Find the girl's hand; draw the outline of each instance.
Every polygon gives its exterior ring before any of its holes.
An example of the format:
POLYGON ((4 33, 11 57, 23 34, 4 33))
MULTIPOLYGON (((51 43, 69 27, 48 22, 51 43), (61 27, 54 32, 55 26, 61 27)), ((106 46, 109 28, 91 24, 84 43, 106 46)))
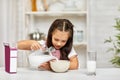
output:
POLYGON ((43 63, 37 68, 40 69, 38 68, 46 70, 51 70, 50 65, 50 63, 48 62, 44 62, 46 63, 43 63))
POLYGON ((31 45, 31 50, 37 50, 42 48, 40 44, 36 41, 37 42, 33 42, 31 45))
POLYGON ((40 50, 45 51, 47 49, 45 43, 45 41, 43 40, 39 41, 36 41, 31 44, 31 50, 35 50, 42 49, 40 50))

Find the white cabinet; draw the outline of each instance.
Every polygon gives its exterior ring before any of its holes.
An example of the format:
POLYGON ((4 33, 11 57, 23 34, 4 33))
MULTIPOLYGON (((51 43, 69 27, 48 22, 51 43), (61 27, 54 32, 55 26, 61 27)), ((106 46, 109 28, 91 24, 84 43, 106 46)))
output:
MULTIPOLYGON (((87 30, 88 24, 87 26, 88 20, 88 11, 87 7, 88 5, 88 1, 86 0, 44 0, 42 1, 47 1, 46 2, 45 4, 49 4, 46 12, 45 10, 44 12, 43 7, 40 11, 40 2, 38 5, 38 3, 36 4, 36 8, 39 10, 36 11, 32 11, 32 7, 31 2, 32 0, 26 0, 24 4, 24 7, 25 11, 24 9, 25 21, 25 32, 26 30, 25 35, 26 33, 25 38, 27 39, 29 38, 28 34, 35 32, 36 29, 40 30, 38 31, 44 33, 47 35, 47 32, 51 24, 55 19, 60 18, 64 18, 68 19, 73 23, 75 27, 74 28, 75 32, 74 37, 74 42, 75 46, 77 44, 86 44, 87 42, 87 30), (64 4, 64 8, 60 8, 63 7, 64 4), (79 32, 79 34, 76 33, 79 32), (52 1, 54 2, 49 2, 52 1), (39 6, 39 9, 38 8, 39 6)), ((34 0, 34 1, 37 1, 35 2, 40 1, 42 0, 34 0)))
MULTIPOLYGON (((22 33, 20 33, 22 37, 22 39, 29 39, 29 34, 34 32, 37 29, 39 29, 39 31, 46 34, 47 35, 48 30, 51 24, 55 19, 60 18, 65 18, 70 20, 74 25, 75 29, 81 31, 82 29, 83 33, 83 41, 77 41, 76 37, 74 37, 75 41, 74 39, 74 45, 75 49, 79 55, 78 54, 80 61, 79 59, 81 67, 85 67, 86 66, 85 62, 86 64, 86 51, 88 50, 86 50, 89 45, 87 45, 88 43, 88 36, 89 38, 88 33, 89 28, 88 25, 89 27, 88 21, 89 23, 89 14, 88 14, 89 12, 88 7, 89 9, 90 1, 88 0, 46 0, 49 1, 77 1, 78 5, 77 7, 79 8, 79 9, 68 7, 64 10, 60 11, 59 10, 49 11, 42 11, 44 10, 33 12, 31 8, 31 1, 33 0, 18 0, 20 1, 19 6, 20 6, 19 9, 19 13, 22 13, 20 19, 21 22, 18 22, 21 24, 19 25, 22 29, 21 30, 22 33), (85 2, 84 7, 86 9, 82 10, 79 10, 80 8, 81 3, 78 1, 83 1, 85 2)), ((21 55, 19 62, 18 62, 20 66, 27 66, 26 63, 27 65, 26 56, 27 56, 25 51, 25 54, 18 54, 21 55)), ((51 5, 54 3, 50 3, 51 5)), ((69 6, 71 5, 66 5, 69 6)))

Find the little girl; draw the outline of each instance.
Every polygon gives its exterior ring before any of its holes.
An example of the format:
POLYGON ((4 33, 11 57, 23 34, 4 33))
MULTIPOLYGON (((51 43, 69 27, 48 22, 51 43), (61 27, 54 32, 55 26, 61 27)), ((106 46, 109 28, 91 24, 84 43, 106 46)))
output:
MULTIPOLYGON (((71 70, 74 69, 78 69, 78 59, 77 54, 74 49, 73 46, 73 25, 69 20, 65 19, 56 19, 52 24, 49 29, 48 34, 46 41, 46 44, 45 44, 48 48, 52 46, 56 49, 56 52, 52 54, 55 56, 59 59, 62 60, 68 60, 70 61, 70 65, 69 69, 71 70)), ((38 42, 40 41, 30 40, 22 40, 18 42, 18 49, 27 50, 33 50, 44 49, 40 43, 38 42)), ((49 62, 46 62, 39 66, 39 68, 43 68, 47 70, 51 70, 49 62)))

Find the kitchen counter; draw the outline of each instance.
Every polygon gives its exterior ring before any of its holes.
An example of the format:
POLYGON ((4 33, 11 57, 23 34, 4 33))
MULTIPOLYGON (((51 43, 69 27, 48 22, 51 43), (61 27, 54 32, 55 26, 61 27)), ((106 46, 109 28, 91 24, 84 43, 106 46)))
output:
POLYGON ((68 72, 62 73, 57 73, 50 71, 42 71, 34 70, 27 68, 19 68, 17 69, 17 73, 15 74, 10 74, 6 72, 5 71, 3 67, 1 68, 0 69, 0 80, 120 80, 120 68, 97 68, 96 72, 96 76, 93 76, 87 75, 87 71, 86 69, 70 70, 68 72))

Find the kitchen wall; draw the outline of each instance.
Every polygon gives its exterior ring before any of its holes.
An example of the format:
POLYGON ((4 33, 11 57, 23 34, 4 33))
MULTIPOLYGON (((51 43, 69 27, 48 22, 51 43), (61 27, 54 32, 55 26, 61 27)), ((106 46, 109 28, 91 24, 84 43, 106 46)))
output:
POLYGON ((7 10, 7 5, 5 0, 0 0, 0 12, 1 10, 0 15, 0 28, 1 26, 0 33, 0 37, 1 35, 0 42, 0 55, 1 57, 0 62, 0 66, 4 64, 4 56, 3 52, 4 50, 3 43, 6 39, 7 40, 8 37, 7 36, 8 32, 7 27, 7 12, 6 8, 7 10))
POLYGON ((4 47, 3 42, 16 42, 17 40, 17 29, 16 31, 17 27, 17 23, 16 25, 17 21, 17 19, 16 14, 17 16, 16 12, 17 14, 16 8, 17 8, 16 4, 16 0, 9 1, 7 0, 0 0, 0 12, 1 10, 0 15, 0 28, 1 26, 0 31, 0 37, 1 35, 0 42, 0 57, 1 55, 0 62, 0 66, 3 66, 4 64, 4 47))
MULTIPOLYGON (((92 49, 97 50, 97 67, 113 67, 109 61, 111 59, 112 55, 112 53, 106 53, 107 48, 108 46, 104 44, 104 40, 110 35, 112 35, 116 32, 115 31, 112 26, 115 24, 115 20, 114 19, 119 16, 120 16, 120 11, 119 13, 118 8, 120 5, 120 1, 118 0, 88 0, 90 1, 89 10, 89 31, 90 33, 88 34, 89 40, 88 45, 89 43, 89 49, 94 50, 92 49)), ((24 39, 25 38, 21 35, 24 35, 24 27, 23 29, 24 23, 23 6, 22 1, 25 1, 23 0, 8 0, 0 0, 0 10, 3 10, 1 11, 0 20, 0 26, 2 26, 0 30, 1 34, 0 32, 1 39, 0 37, 0 56, 1 56, 0 61, 0 66, 4 66, 4 48, 2 43, 5 41, 12 42, 14 42, 18 40, 24 39)), ((27 56, 26 52, 24 50, 23 54, 18 54, 19 59, 18 64, 20 66, 27 66, 26 62, 27 62, 26 56, 27 56)), ((19 52, 21 52, 20 50, 19 52)))
POLYGON ((89 47, 92 49, 96 49, 97 51, 97 66, 100 67, 112 67, 111 63, 109 62, 112 56, 112 53, 108 53, 106 52, 108 47, 106 44, 104 44, 105 39, 112 35, 114 35, 115 31, 113 28, 113 25, 115 25, 115 18, 120 16, 120 11, 118 11, 118 9, 120 6, 120 1, 118 0, 91 0, 92 2, 91 1, 90 17, 90 23, 89 25, 90 29, 90 33, 91 33, 89 37, 90 37, 89 43, 90 45, 89 47))
MULTIPOLYGON (((1 28, 4 24, 3 23, 3 0, 0 0, 0 10, 2 10, 2 12, 0 14, 1 14, 0 17, 0 24, 1 28)), ((1 51, 0 54, 1 58, 0 63, 0 65, 3 64, 3 51, 1 51)), ((3 37, 3 30, 0 30, 1 34, 0 32, 0 36, 3 37)), ((4 39, 0 38, 0 39, 0 42, 1 44, 3 40, 4 39)), ((0 50, 2 50, 3 49, 2 44, 0 45, 1 49, 0 50)), ((2 29, 3 29, 4 28, 2 28, 2 29)))

